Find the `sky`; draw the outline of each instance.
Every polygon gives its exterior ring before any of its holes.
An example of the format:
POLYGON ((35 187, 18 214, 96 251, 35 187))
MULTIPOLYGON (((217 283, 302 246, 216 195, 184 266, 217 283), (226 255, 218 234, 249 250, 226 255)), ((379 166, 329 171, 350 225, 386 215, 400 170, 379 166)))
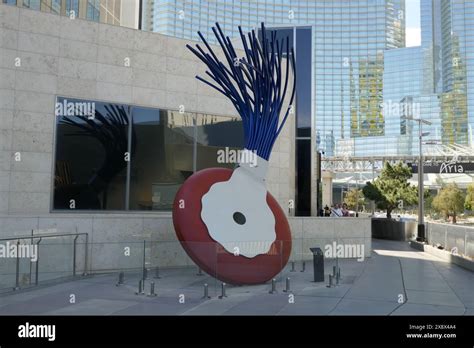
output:
POLYGON ((405 4, 406 8, 406 46, 409 47, 413 46, 417 46, 421 44, 420 14, 420 0, 406 0, 405 4))

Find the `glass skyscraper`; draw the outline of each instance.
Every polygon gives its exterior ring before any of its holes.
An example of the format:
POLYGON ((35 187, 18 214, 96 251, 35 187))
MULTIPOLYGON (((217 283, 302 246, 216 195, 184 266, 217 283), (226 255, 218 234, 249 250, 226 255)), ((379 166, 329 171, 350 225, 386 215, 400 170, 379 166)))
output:
POLYGON ((312 47, 312 65, 311 116, 314 122, 311 136, 314 140, 314 147, 324 152, 326 156, 349 154, 361 154, 373 147, 372 142, 382 144, 387 131, 382 109, 383 97, 384 51, 405 47, 405 0, 329 0, 323 1, 301 0, 218 1, 200 0, 191 1, 181 0, 157 0, 147 3, 148 8, 153 4, 153 15, 143 12, 143 28, 168 35, 198 40, 198 30, 211 42, 215 42, 211 27, 218 21, 227 36, 237 38, 239 24, 245 32, 255 28, 263 21, 268 27, 309 27, 312 32, 306 43, 312 47), (359 148, 354 148, 356 142, 359 148))
POLYGON ((472 127, 474 120, 474 0, 421 0, 422 47, 424 55, 424 90, 438 94, 440 100, 441 124, 441 139, 443 143, 455 143, 472 146, 472 127))

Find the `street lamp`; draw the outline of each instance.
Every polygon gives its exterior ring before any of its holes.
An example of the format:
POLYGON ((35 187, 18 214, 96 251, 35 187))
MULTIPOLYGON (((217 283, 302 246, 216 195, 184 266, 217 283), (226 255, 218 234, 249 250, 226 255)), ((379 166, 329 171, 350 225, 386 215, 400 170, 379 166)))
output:
POLYGON ((422 132, 422 125, 424 124, 429 125, 433 124, 429 121, 421 118, 417 118, 410 116, 402 116, 402 119, 418 122, 419 128, 419 150, 418 173, 418 197, 419 201, 418 214, 418 227, 417 240, 422 242, 425 241, 425 236, 424 213, 424 183, 423 179, 424 175, 423 161, 422 144, 422 137, 431 134, 428 132, 422 132))

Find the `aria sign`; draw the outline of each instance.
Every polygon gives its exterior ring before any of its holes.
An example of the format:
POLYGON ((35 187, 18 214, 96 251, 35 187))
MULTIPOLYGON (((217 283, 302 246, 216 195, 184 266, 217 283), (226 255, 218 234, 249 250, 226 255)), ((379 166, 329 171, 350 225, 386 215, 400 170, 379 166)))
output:
MULTIPOLYGON (((425 163, 423 169, 425 173, 448 174, 457 174, 470 173, 474 173, 474 163, 466 162, 459 162, 450 161, 446 162, 436 163, 429 164, 431 163, 425 163)), ((409 163, 408 166, 412 168, 412 173, 418 173, 418 163, 409 163)))

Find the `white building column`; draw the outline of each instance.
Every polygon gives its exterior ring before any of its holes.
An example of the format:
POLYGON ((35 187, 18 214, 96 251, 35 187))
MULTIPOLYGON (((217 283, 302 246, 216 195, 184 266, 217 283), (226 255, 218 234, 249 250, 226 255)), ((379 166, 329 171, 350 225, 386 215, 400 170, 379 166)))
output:
POLYGON ((322 171, 322 206, 325 207, 326 205, 330 207, 332 205, 333 201, 333 180, 335 176, 333 172, 327 171, 322 171))

